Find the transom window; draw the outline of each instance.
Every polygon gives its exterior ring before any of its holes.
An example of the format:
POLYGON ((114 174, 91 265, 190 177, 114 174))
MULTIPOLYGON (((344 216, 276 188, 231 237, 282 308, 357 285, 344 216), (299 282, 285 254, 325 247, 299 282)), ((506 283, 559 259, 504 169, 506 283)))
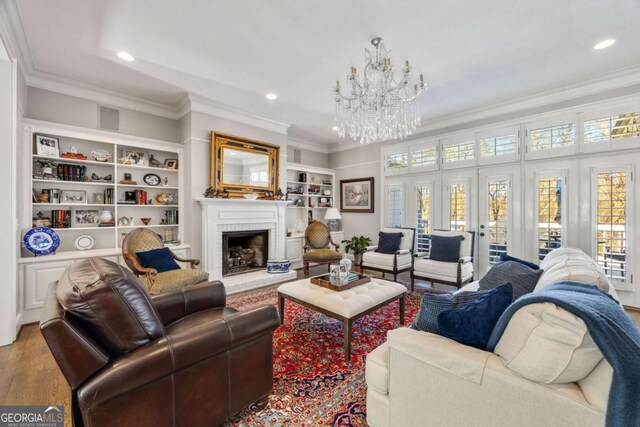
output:
POLYGON ((475 157, 475 140, 468 141, 459 143, 445 144, 444 148, 445 154, 445 163, 448 163, 466 160, 473 160, 475 157))
POLYGON ((408 155, 405 151, 404 153, 397 153, 387 154, 385 157, 385 166, 387 170, 391 170, 406 169, 408 166, 408 155))
POLYGON ((546 255, 554 249, 559 248, 562 243, 562 200, 563 192, 562 177, 558 176, 540 177, 537 184, 538 194, 538 220, 537 227, 538 249, 538 258, 541 262, 546 255))
POLYGON ((584 122, 584 139, 585 143, 592 143, 596 144, 603 143, 610 143, 627 138, 640 137, 640 112, 633 112, 612 116, 593 119, 584 122))
POLYGON ((564 147, 574 145, 576 141, 575 128, 574 123, 563 124, 533 129, 529 130, 529 150, 533 151, 550 149, 564 147))
POLYGON ((517 134, 510 134, 508 135, 485 138, 480 139, 480 156, 484 158, 488 157, 505 155, 516 154, 518 149, 518 139, 517 134))
POLYGON ((431 147, 427 148, 422 148, 412 151, 411 152, 411 163, 412 167, 416 167, 428 165, 436 164, 437 160, 437 151, 436 147, 431 147))
POLYGON ((453 184, 449 186, 449 198, 450 230, 457 231, 466 231, 466 189, 464 184, 453 184))
POLYGON ((426 185, 420 185, 416 187, 417 199, 417 248, 418 252, 429 252, 430 248, 431 220, 431 197, 432 199, 431 187, 426 185))

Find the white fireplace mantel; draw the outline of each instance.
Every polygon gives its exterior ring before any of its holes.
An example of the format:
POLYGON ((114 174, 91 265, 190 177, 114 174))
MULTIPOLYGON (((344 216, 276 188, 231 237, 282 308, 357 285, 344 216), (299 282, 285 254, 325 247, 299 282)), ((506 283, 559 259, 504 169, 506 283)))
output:
POLYGON ((208 271, 210 275, 210 280, 222 280, 222 232, 235 231, 269 230, 269 259, 285 259, 286 231, 285 210, 290 201, 253 200, 236 198, 223 199, 211 198, 197 198, 196 200, 202 207, 203 253, 203 270, 208 271))

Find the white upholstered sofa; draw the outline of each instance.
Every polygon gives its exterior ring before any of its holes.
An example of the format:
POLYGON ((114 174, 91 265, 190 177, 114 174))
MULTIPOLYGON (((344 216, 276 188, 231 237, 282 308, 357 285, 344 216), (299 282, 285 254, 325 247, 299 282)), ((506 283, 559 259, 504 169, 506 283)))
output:
MULTIPOLYGON (((437 335, 405 328, 389 331, 387 341, 369 354, 366 363, 367 401, 367 421, 373 427, 450 426, 556 426, 571 427, 604 426, 612 369, 595 345, 581 319, 552 304, 533 304, 524 307, 514 315, 493 353, 466 346, 437 335)), ((579 249, 561 248, 549 253, 540 265, 544 270, 535 291, 561 280, 579 281, 596 285, 618 299, 613 288, 600 267, 579 249)), ((478 281, 468 284, 457 292, 478 289, 478 281)))

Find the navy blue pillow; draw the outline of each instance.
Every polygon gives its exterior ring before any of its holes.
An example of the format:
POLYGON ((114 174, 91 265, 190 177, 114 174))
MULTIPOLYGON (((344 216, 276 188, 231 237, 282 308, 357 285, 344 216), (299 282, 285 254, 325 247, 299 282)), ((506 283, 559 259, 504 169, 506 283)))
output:
POLYGON ((501 253, 500 256, 499 260, 502 262, 508 261, 512 261, 520 263, 527 266, 532 269, 536 270, 540 270, 540 266, 534 263, 508 255, 507 253, 501 253))
POLYGON ((506 261, 494 265, 479 281, 479 290, 489 290, 507 283, 511 283, 513 296, 513 301, 526 294, 533 292, 539 279, 543 273, 542 269, 533 269, 521 263, 513 261, 506 261))
POLYGON ((429 259, 437 261, 448 262, 457 262, 460 257, 460 248, 462 240, 464 240, 464 236, 449 236, 431 235, 431 243, 429 255, 429 259))
POLYGON ((485 350, 492 332, 500 317, 512 301, 512 285, 508 283, 485 293, 464 307, 446 310, 439 314, 436 332, 440 335, 454 340, 463 344, 485 350))
POLYGON ((395 232, 397 233, 391 233, 379 232, 379 238, 377 252, 385 254, 393 254, 399 250, 402 237, 403 237, 403 233, 395 232))
POLYGON ((446 310, 463 307, 479 298, 479 296, 489 291, 484 291, 472 292, 467 291, 454 294, 448 293, 443 294, 425 293, 422 300, 420 310, 412 324, 413 329, 434 333, 436 332, 438 320, 438 315, 442 312, 446 310))
POLYGON ((160 248, 144 252, 135 253, 143 267, 156 269, 160 273, 180 269, 179 265, 175 261, 169 249, 167 248, 160 248))

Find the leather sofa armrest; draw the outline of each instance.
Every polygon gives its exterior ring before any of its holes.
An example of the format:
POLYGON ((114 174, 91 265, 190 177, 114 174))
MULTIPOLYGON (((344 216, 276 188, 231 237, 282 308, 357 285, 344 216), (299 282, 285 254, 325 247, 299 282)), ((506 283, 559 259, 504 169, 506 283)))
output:
POLYGON ((178 331, 167 335, 120 357, 114 360, 78 389, 79 402, 85 410, 113 398, 143 387, 171 374, 227 351, 233 346, 233 340, 229 328, 223 318, 178 331))
POLYGON ((473 259, 469 256, 464 256, 466 257, 461 257, 458 261, 458 263, 462 264, 465 263, 473 261, 471 260, 473 259))
POLYGON ((231 315, 224 317, 224 321, 227 323, 232 339, 232 347, 262 335, 272 333, 280 326, 280 320, 276 307, 269 305, 260 305, 246 310, 240 311, 231 315))
POLYGON ((212 281, 182 288, 182 289, 153 296, 152 299, 158 310, 165 326, 170 324, 190 314, 211 308, 222 307, 226 306, 226 292, 223 284, 219 281, 212 281))

